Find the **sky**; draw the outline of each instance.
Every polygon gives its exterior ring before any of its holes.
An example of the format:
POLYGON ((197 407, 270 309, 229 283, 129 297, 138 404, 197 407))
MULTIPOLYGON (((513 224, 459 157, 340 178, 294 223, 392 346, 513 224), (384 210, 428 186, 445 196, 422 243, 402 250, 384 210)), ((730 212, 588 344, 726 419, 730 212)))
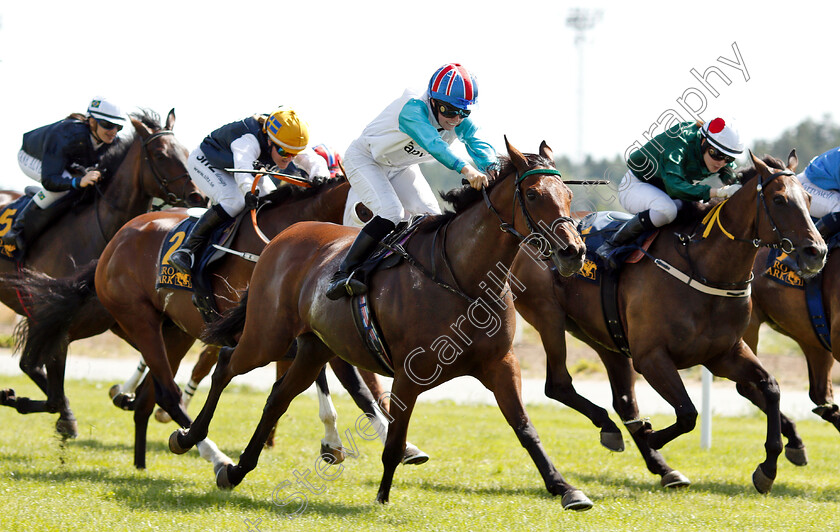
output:
POLYGON ((696 3, 669 2, 461 1, 273 1, 200 2, 186 1, 105 2, 88 0, 27 2, 0 0, 0 188, 20 190, 31 182, 16 165, 22 133, 84 110, 93 96, 106 96, 129 111, 138 107, 155 109, 163 119, 171 107, 177 112, 175 135, 190 151, 218 126, 284 105, 293 106, 309 122, 311 139, 343 150, 383 108, 409 88, 424 90, 432 73, 444 63, 460 62, 478 77, 478 101, 473 116, 484 138, 504 154, 504 136, 521 151, 536 152, 544 139, 557 155, 612 157, 659 131, 671 109, 683 119, 721 117, 736 122, 748 147, 755 139, 771 139, 807 118, 821 119, 828 113, 838 120, 836 67, 838 2, 757 3, 709 0, 696 3), (582 6, 599 17, 580 45, 576 45, 576 32, 565 23, 572 9, 582 6), (691 73, 708 77, 704 84, 691 73))

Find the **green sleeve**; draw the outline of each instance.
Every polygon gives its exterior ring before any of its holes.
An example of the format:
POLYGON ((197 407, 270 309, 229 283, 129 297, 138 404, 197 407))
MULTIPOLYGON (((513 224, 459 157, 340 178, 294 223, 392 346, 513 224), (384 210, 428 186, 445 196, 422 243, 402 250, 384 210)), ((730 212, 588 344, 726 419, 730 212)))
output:
POLYGON ((693 184, 685 177, 683 169, 681 165, 670 158, 664 158, 661 175, 665 187, 665 191, 671 198, 692 201, 708 201, 710 198, 710 185, 693 184))

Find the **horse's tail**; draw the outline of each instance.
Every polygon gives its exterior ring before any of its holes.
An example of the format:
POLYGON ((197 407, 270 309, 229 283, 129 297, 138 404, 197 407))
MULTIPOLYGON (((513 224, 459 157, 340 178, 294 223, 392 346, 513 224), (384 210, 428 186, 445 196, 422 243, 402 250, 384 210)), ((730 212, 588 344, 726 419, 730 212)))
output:
POLYGON ((205 344, 224 346, 235 346, 238 336, 244 328, 248 295, 248 291, 245 291, 238 305, 226 311, 221 317, 214 321, 207 324, 202 335, 201 339, 205 344))
POLYGON ((80 307, 95 296, 94 278, 98 259, 78 270, 72 277, 55 279, 45 274, 31 270, 26 270, 14 279, 4 279, 9 286, 19 291, 28 316, 15 327, 15 349, 21 351, 23 359, 44 364, 48 356, 56 356, 55 346, 59 345, 65 350, 69 342, 67 333, 80 307))

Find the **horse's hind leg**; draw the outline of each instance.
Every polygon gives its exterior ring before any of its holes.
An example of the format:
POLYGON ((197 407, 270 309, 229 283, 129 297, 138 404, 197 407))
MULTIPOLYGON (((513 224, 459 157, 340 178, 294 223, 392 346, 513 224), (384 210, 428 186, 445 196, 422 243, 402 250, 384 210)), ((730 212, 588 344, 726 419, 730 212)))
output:
POLYGON ((777 460, 782 451, 782 440, 781 436, 782 424, 779 404, 780 398, 779 386, 774 378, 762 367, 753 353, 743 341, 739 341, 731 351, 704 364, 715 375, 727 378, 736 382, 738 391, 762 409, 767 414, 767 428, 765 444, 766 458, 756 469, 753 475, 753 484, 760 493, 767 493, 771 490, 777 471, 777 460))
MULTIPOLYGON (((200 383, 210 372, 218 360, 219 346, 207 345, 200 353, 197 361, 192 370, 189 382, 183 389, 182 401, 186 411, 200 383)), ((155 412, 155 418, 158 422, 165 423, 172 421, 171 417, 165 410, 158 408, 155 412)))
POLYGON ((154 407, 155 402, 154 387, 152 384, 152 379, 144 379, 136 389, 134 404, 134 413, 133 417, 135 428, 134 453, 134 466, 138 469, 146 469, 146 464, 145 457, 146 451, 148 422, 154 407))
MULTIPOLYGON (((298 338, 298 355, 287 372, 275 383, 267 399, 261 418, 251 439, 240 457, 239 463, 221 468, 216 477, 217 485, 221 488, 231 488, 241 483, 245 475, 256 467, 258 459, 269 432, 286 411, 291 401, 310 386, 322 371, 324 366, 334 355, 318 337, 312 334, 307 334, 298 338)), ((221 355, 219 365, 223 364, 221 355)))
POLYGON ((527 450, 544 480, 547 490, 554 495, 561 495, 564 509, 581 510, 589 510, 593 504, 584 493, 567 482, 553 464, 542 446, 538 435, 528 416, 521 399, 521 381, 519 363, 511 351, 499 363, 483 366, 481 374, 476 376, 486 387, 493 392, 499 407, 508 423, 513 429, 523 447, 527 450))

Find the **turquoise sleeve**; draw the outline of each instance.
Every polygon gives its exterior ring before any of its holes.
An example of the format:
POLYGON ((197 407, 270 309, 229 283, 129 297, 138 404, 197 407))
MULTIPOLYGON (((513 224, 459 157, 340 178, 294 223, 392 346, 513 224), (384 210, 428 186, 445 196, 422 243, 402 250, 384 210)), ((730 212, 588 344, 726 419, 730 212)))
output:
POLYGON ((465 145, 468 153, 476 164, 479 170, 485 172, 490 168, 495 168, 498 164, 498 158, 495 150, 492 145, 476 136, 478 129, 470 118, 466 118, 454 129, 459 138, 465 145))
POLYGON ((465 166, 466 162, 462 160, 453 152, 448 144, 443 140, 435 127, 429 122, 428 113, 428 108, 423 100, 411 99, 405 105, 399 115, 399 130, 409 136, 422 148, 449 169, 458 172, 465 166))

